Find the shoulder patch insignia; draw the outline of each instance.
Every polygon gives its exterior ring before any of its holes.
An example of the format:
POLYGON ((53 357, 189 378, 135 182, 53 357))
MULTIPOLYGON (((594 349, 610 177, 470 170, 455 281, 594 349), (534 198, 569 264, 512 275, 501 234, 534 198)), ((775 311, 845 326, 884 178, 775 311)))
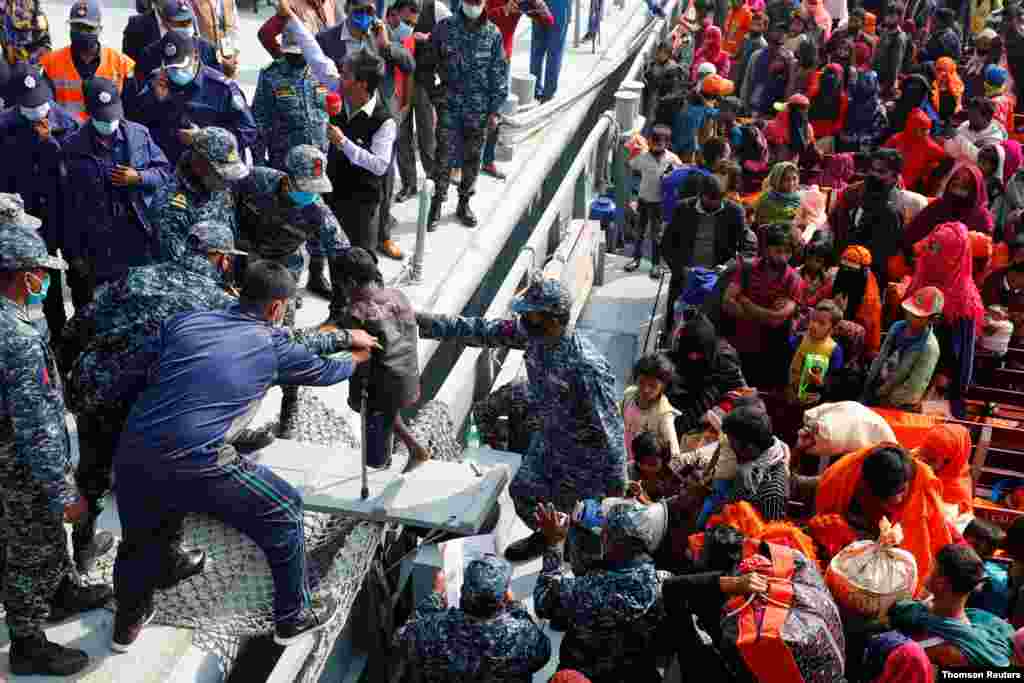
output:
POLYGON ((295 89, 290 86, 284 86, 275 90, 274 93, 275 97, 279 98, 283 98, 298 97, 295 89))
POLYGON ((172 195, 168 203, 173 207, 184 210, 188 208, 188 199, 183 193, 177 193, 172 195))

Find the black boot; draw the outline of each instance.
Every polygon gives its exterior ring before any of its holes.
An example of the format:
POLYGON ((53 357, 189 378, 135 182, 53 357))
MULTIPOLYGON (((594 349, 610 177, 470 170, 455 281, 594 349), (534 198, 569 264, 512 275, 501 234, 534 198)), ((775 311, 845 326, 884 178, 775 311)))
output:
POLYGON ((329 299, 332 294, 332 287, 325 277, 325 273, 326 259, 322 257, 311 257, 309 268, 309 274, 306 289, 310 292, 329 299))
POLYGON ((293 439, 295 434, 298 408, 298 386, 283 386, 281 408, 278 431, 278 437, 286 439, 293 439))
POLYGON ((432 232, 436 229, 438 221, 439 221, 445 198, 435 194, 432 198, 427 221, 427 231, 432 232))
POLYGON ((103 607, 113 596, 113 591, 108 585, 79 586, 69 578, 65 577, 52 601, 49 618, 49 622, 60 622, 80 613, 103 607))
POLYGON ((74 558, 77 570, 81 573, 88 573, 98 558, 105 554, 113 547, 114 539, 113 535, 107 531, 96 532, 96 522, 101 511, 96 504, 90 502, 90 510, 82 521, 74 526, 72 536, 74 558))
POLYGON ((22 639, 16 638, 12 640, 10 651, 10 672, 16 675, 37 675, 70 676, 82 671, 88 664, 89 660, 87 654, 81 650, 66 648, 47 640, 43 634, 37 637, 22 639))
POLYGON ((175 545, 171 553, 165 561, 165 567, 164 574, 154 584, 155 589, 166 590, 172 588, 177 584, 201 573, 205 567, 206 553, 200 550, 185 550, 175 545))
POLYGON ((477 218, 470 208, 469 201, 469 197, 460 197, 456 213, 457 218, 467 227, 472 228, 477 226, 478 222, 477 218))
POLYGON ((346 281, 341 262, 337 258, 333 258, 328 261, 332 281, 334 285, 332 291, 327 322, 334 323, 340 326, 345 326, 350 314, 349 300, 347 291, 343 283, 346 281))
POLYGON ((271 444, 276 438, 273 432, 268 427, 257 429, 244 429, 233 439, 232 444, 239 453, 248 454, 261 450, 271 444))

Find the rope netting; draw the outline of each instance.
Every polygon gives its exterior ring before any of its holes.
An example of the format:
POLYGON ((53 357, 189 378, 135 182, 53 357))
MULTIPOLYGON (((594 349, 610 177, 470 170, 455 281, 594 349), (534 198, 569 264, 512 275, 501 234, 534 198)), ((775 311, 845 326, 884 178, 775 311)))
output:
MULTIPOLYGON (((157 591, 155 623, 194 630, 193 645, 217 655, 223 674, 231 670, 243 638, 270 633, 273 628, 272 608, 273 586, 269 566, 262 551, 246 536, 206 515, 191 515, 186 518, 184 546, 208 552, 204 573, 165 591, 157 591)), ((386 527, 382 524, 334 515, 305 512, 305 534, 309 573, 314 589, 314 602, 328 594, 340 602, 339 618, 317 635, 315 649, 296 680, 316 682, 341 630, 345 627, 351 608, 378 553, 386 527)), ((299 393, 299 416, 295 440, 326 446, 342 445, 358 449, 359 442, 346 418, 324 404, 310 389, 304 388, 299 393)), ((446 405, 433 400, 421 408, 408 427, 436 459, 456 460, 462 452, 446 405)), ((111 582, 116 548, 98 560, 85 582, 111 582)), ((399 471, 408 456, 400 441, 395 449, 395 471, 399 471)))

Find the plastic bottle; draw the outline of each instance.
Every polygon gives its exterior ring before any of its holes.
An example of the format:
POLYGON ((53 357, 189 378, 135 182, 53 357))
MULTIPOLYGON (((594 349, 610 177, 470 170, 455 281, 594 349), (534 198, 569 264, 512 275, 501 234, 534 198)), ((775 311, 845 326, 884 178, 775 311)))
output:
POLYGON ((472 448, 479 449, 481 446, 481 440, 480 435, 473 412, 471 410, 469 418, 469 422, 466 429, 465 436, 465 444, 467 448, 474 449, 472 448))

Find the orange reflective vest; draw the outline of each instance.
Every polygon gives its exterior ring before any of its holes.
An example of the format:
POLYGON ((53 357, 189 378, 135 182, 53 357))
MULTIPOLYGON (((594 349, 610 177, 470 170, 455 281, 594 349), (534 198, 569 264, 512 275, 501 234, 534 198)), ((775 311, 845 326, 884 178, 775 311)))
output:
MULTIPOLYGON (((85 104, 82 89, 82 79, 74 65, 70 46, 43 56, 40 61, 45 72, 52 82, 55 90, 55 101, 83 122, 89 118, 85 111, 85 104)), ((115 83, 123 94, 124 81, 132 75, 135 65, 134 60, 111 48, 101 47, 100 65, 94 76, 105 78, 115 83)))

